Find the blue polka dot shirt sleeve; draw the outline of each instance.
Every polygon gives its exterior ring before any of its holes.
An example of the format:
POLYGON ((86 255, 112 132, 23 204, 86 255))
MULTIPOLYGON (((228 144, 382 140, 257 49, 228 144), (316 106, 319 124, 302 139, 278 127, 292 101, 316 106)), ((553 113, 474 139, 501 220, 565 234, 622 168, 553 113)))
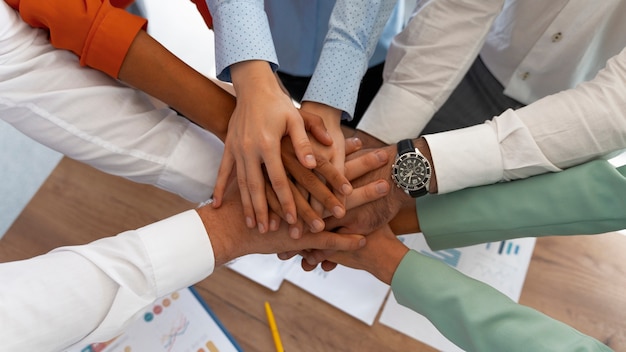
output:
POLYGON ((360 83, 363 76, 368 67, 368 61, 374 50, 384 27, 396 4, 396 0, 337 0, 329 22, 329 30, 325 40, 321 55, 303 100, 321 103, 334 107, 343 111, 342 118, 350 120, 354 112, 360 83))
POLYGON ((224 81, 231 82, 230 66, 238 62, 249 60, 260 60, 267 61, 275 72, 278 66, 278 61, 266 15, 264 9, 263 0, 207 0, 207 4, 213 17, 215 40, 215 55, 217 78, 224 81))

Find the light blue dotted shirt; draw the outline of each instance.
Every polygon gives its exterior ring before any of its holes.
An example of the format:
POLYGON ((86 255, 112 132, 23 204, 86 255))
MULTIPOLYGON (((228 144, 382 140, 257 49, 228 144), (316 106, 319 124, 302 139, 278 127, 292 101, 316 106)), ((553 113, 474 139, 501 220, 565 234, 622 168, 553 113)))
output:
POLYGON ((363 75, 369 66, 383 62, 391 38, 402 29, 403 10, 400 6, 394 11, 396 0, 266 0, 265 9, 263 0, 207 0, 214 22, 217 78, 227 81, 231 81, 229 65, 246 60, 263 60, 268 62, 273 70, 277 70, 281 58, 281 71, 298 76, 313 76, 303 100, 322 103, 342 110, 344 118, 351 119, 356 103, 359 85, 363 75))

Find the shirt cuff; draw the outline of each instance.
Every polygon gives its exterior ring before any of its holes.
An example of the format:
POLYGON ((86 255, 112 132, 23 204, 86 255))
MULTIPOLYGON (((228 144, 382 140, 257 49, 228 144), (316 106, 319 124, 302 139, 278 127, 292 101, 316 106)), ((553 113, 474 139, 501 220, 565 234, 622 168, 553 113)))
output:
POLYGON ((419 135, 435 113, 435 107, 430 103, 412 94, 408 91, 391 84, 383 84, 359 123, 357 129, 361 130, 388 144, 392 144, 407 138, 415 138, 419 135))
POLYGON ((503 167, 498 140, 492 128, 487 123, 466 128, 424 136, 428 144, 431 153, 437 180, 439 194, 451 192, 469 187, 495 183, 503 179, 503 167))
POLYGON ((162 296, 196 283, 204 279, 214 271, 215 265, 215 257, 209 237, 201 219, 195 210, 189 210, 144 227, 137 230, 140 238, 144 245, 152 263, 155 283, 156 283, 157 296, 162 296))
POLYGON ((102 71, 112 77, 117 78, 122 64, 128 51, 138 32, 146 27, 147 20, 138 16, 133 15, 122 9, 117 8, 111 5, 106 6, 107 2, 104 2, 101 9, 97 15, 85 41, 80 60, 81 65, 85 65, 96 69, 102 71))
POLYGON ((236 63, 249 60, 258 60, 267 61, 275 72, 278 67, 278 61, 273 42, 268 21, 261 1, 260 3, 239 2, 226 2, 216 8, 211 8, 215 37, 215 54, 217 78, 223 81, 232 82, 229 66, 236 63))

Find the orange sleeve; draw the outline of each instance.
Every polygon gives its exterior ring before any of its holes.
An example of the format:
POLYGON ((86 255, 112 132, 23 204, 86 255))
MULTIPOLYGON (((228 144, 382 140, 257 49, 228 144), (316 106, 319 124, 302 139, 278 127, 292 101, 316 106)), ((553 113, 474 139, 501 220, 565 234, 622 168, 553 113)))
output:
POLYGON ((205 22, 209 29, 213 29, 213 26, 212 15, 211 15, 207 5, 206 0, 191 0, 196 6, 199 12, 202 16, 205 22))
POLYGON ((102 71, 111 76, 117 78, 121 66, 131 44, 139 30, 146 27, 147 20, 129 13, 123 9, 133 0, 5 0, 9 5, 18 10, 23 20, 34 27, 43 28, 49 31, 51 44, 57 48, 69 50, 80 56, 80 64, 102 71))

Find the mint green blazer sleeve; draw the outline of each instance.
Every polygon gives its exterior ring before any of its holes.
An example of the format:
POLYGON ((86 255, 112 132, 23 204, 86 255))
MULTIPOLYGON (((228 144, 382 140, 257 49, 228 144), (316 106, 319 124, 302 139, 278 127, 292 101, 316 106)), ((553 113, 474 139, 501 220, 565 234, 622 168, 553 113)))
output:
POLYGON ((553 319, 533 309, 518 304, 490 286, 464 275, 440 261, 420 254, 414 251, 409 251, 402 260, 392 279, 391 286, 392 292, 399 303, 423 315, 432 322, 437 329, 451 341, 466 351, 481 351, 534 352, 549 351, 553 352, 600 351, 612 351, 609 347, 561 322, 553 319))
POLYGON ((417 199, 417 210, 421 229, 431 249, 436 250, 523 237, 536 237, 552 235, 595 234, 626 229, 626 166, 617 169, 605 160, 595 160, 560 172, 540 175, 526 179, 472 188, 441 195, 429 195, 417 199))

